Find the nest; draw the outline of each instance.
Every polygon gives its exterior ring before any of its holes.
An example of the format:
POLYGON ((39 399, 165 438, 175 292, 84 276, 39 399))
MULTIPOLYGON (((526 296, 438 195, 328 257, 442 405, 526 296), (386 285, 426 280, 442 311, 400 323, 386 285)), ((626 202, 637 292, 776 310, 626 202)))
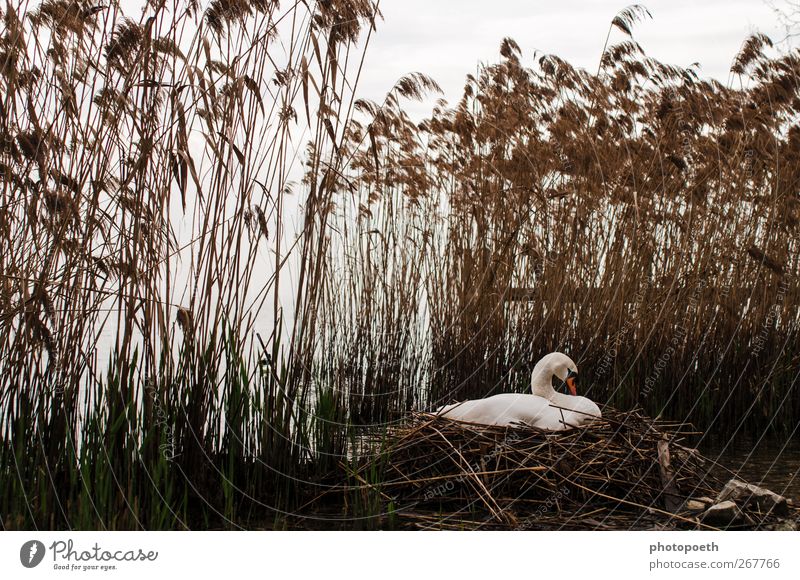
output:
MULTIPOLYGON (((362 493, 377 493, 392 517, 418 528, 457 529, 632 529, 715 528, 702 522, 699 512, 713 503, 727 479, 724 468, 682 443, 693 433, 691 425, 656 421, 638 411, 626 412, 605 408, 602 419, 585 428, 553 433, 528 426, 494 427, 460 422, 425 413, 412 414, 407 422, 390 429, 387 437, 375 442, 382 449, 352 473, 353 488, 362 493)), ((747 520, 760 526, 771 521, 766 514, 747 520)))

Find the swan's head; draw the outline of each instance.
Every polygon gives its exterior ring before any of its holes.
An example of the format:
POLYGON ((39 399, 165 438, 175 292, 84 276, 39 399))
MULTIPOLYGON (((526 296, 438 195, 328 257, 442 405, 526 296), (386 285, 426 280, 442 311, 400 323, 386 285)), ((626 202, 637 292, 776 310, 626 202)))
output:
POLYGON ((546 398, 550 398, 554 391, 552 386, 553 376, 566 385, 571 395, 577 395, 576 383, 578 374, 578 370, 577 366, 571 358, 564 354, 559 352, 553 352, 542 358, 535 366, 532 373, 532 388, 535 395, 542 396, 546 398))

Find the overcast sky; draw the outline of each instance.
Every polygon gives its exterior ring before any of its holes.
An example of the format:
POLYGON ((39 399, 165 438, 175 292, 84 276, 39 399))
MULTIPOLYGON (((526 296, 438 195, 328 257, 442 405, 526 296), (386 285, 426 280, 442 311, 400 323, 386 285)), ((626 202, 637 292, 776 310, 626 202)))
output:
MULTIPOLYGON (((507 36, 515 39, 523 51, 523 62, 532 63, 534 50, 555 54, 577 66, 596 70, 611 18, 630 3, 623 0, 561 0, 553 1, 493 0, 381 0, 380 7, 384 17, 368 49, 359 92, 364 97, 380 100, 399 77, 408 72, 419 71, 432 75, 444 89, 447 100, 454 103, 459 99, 466 74, 474 72, 479 62, 491 63, 498 61, 500 41, 507 36)), ((763 32, 777 42, 786 36, 773 10, 764 0, 651 0, 642 2, 652 14, 652 20, 639 23, 634 30, 634 37, 649 55, 667 63, 684 66, 699 61, 702 73, 726 83, 731 62, 746 37, 754 31, 763 32)), ((416 117, 430 110, 430 104, 405 107, 416 117)), ((615 31, 612 42, 622 40, 622 34, 615 31)), ((787 0, 774 0, 780 6, 787 0)))

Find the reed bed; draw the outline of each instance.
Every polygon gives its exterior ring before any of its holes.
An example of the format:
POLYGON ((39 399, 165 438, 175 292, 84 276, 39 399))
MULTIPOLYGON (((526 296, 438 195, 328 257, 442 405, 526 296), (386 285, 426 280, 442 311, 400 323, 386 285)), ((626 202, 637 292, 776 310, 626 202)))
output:
POLYGON ((589 397, 626 409, 640 404, 652 417, 662 413, 723 432, 767 430, 785 435, 793 432, 798 414, 800 222, 797 115, 800 109, 798 52, 779 53, 762 34, 747 39, 733 59, 729 85, 701 77, 696 68, 667 65, 648 56, 632 35, 637 20, 649 17, 645 9, 634 6, 614 18, 597 70, 579 69, 553 54, 524 55, 512 38, 501 42, 498 62, 484 65, 466 79, 463 94, 456 103, 438 102, 429 118, 413 122, 393 95, 384 103, 359 102, 343 145, 354 158, 337 184, 340 194, 328 262, 334 275, 327 284, 328 333, 341 341, 339 369, 358 352, 360 371, 340 380, 363 406, 394 390, 393 416, 401 416, 413 402, 420 410, 509 390, 526 391, 530 369, 542 354, 561 349, 578 362, 589 397), (338 292, 352 282, 360 291, 338 292))
MULTIPOLYGON (((652 420, 637 409, 626 413, 606 407, 602 418, 589 427, 560 432, 548 432, 529 426, 496 427, 459 422, 426 413, 416 413, 375 442, 375 453, 352 472, 347 492, 354 496, 371 495, 384 506, 384 521, 390 517, 392 525, 442 529, 707 529, 713 527, 700 521, 697 512, 686 509, 686 502, 693 498, 717 498, 727 480, 725 472, 685 443, 696 434, 690 425, 652 420)), ((758 528, 774 525, 782 519, 776 514, 753 513, 749 527, 758 528)))

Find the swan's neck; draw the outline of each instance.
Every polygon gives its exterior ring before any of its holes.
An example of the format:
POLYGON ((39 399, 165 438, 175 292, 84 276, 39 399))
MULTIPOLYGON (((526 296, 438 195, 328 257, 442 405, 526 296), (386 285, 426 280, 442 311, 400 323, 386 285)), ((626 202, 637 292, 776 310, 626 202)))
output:
POLYGON ((554 398, 560 395, 552 386, 552 378, 554 374, 552 370, 548 365, 544 368, 540 369, 535 369, 532 378, 532 390, 533 394, 549 400, 554 401, 554 398))
POLYGON ((550 401, 553 405, 563 407, 568 407, 571 401, 570 396, 556 391, 552 385, 552 380, 556 373, 554 368, 555 364, 552 360, 552 355, 548 355, 537 364, 532 373, 531 384, 533 394, 544 398, 550 401))

